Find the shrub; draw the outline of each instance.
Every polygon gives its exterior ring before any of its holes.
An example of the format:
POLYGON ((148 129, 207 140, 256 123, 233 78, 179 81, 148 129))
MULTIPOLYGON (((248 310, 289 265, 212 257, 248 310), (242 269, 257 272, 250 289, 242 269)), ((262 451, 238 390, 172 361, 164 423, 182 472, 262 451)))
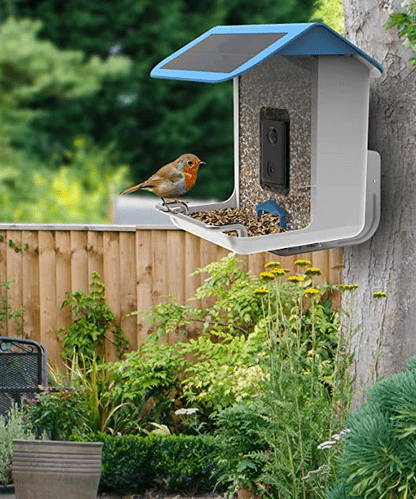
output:
POLYGON ((183 491, 204 492, 214 490, 217 479, 214 468, 214 457, 217 451, 217 445, 215 439, 209 436, 196 436, 172 435, 167 437, 156 435, 145 436, 131 435, 116 436, 97 434, 93 440, 104 442, 103 451, 102 474, 100 484, 100 489, 142 493, 147 489, 155 486, 170 491, 183 491))
POLYGON ((408 370, 394 375, 387 379, 377 382, 369 391, 368 402, 348 419, 347 424, 351 431, 346 437, 339 467, 342 482, 331 489, 327 494, 328 499, 360 498, 373 499, 404 499, 416 496, 416 358, 412 358, 408 363, 408 370))
POLYGON ((195 493, 207 492, 213 490, 217 481, 218 477, 214 463, 214 459, 218 452, 218 448, 215 440, 208 435, 201 436, 181 435, 171 435, 153 440, 152 465, 156 481, 166 489, 172 491, 183 491, 195 493))
POLYGON ((11 466, 13 447, 13 439, 26 439, 28 440, 34 438, 33 434, 27 429, 23 417, 21 410, 20 411, 15 403, 10 410, 7 419, 1 416, 0 417, 0 485, 11 483, 11 466))

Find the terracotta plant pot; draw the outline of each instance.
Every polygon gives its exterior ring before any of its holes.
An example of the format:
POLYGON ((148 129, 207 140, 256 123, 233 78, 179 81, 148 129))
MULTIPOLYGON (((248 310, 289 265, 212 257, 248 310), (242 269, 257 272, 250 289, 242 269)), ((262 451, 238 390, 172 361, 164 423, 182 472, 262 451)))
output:
POLYGON ((13 440, 13 450, 12 471, 15 488, 16 499, 96 499, 101 472, 102 443, 90 443, 32 440, 13 440))
POLYGON ((237 495, 238 499, 259 499, 259 496, 254 494, 254 492, 246 486, 245 486, 238 490, 237 495))

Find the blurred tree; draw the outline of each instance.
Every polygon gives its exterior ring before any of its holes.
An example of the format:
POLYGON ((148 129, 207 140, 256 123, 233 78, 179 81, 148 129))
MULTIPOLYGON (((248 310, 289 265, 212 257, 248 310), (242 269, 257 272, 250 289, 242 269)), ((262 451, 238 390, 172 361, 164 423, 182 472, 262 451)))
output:
POLYGON ((61 48, 81 50, 89 56, 96 54, 102 57, 121 53, 130 56, 134 63, 131 73, 116 81, 108 82, 96 95, 80 97, 67 104, 59 103, 45 95, 38 95, 32 102, 33 107, 47 110, 50 114, 36 118, 30 143, 23 144, 44 157, 50 156, 51 151, 66 149, 74 137, 80 134, 91 135, 97 144, 114 143, 122 161, 131 164, 136 181, 144 180, 159 167, 185 152, 194 152, 208 163, 208 167, 201 170, 199 182, 191 194, 197 197, 225 198, 230 195, 233 183, 233 161, 232 82, 214 85, 150 79, 149 73, 158 62, 215 25, 224 24, 291 23, 308 21, 314 0, 215 0, 208 2, 193 0, 121 0, 117 2, 99 0, 66 0, 15 0, 10 9, 16 16, 43 20, 41 35, 61 48))
MULTIPOLYGON (((51 101, 77 99, 96 92, 105 80, 111 80, 129 69, 129 60, 124 57, 113 57, 103 62, 96 56, 86 59, 81 51, 60 51, 49 41, 38 41, 37 35, 42 23, 28 19, 18 20, 10 17, 0 25, 0 221, 5 222, 107 222, 107 208, 110 189, 118 189, 123 183, 127 167, 114 167, 109 149, 99 150, 91 144, 88 154, 81 156, 81 148, 77 147, 76 154, 66 159, 67 167, 60 166, 56 171, 49 168, 47 163, 15 145, 24 141, 33 133, 30 124, 45 114, 41 108, 27 105, 39 95, 47 96, 51 101)), ((54 163, 62 165, 62 158, 54 163)))
POLYGON ((342 35, 344 34, 344 9, 342 0, 318 0, 315 5, 315 8, 313 12, 311 17, 311 21, 318 22, 323 22, 342 35))

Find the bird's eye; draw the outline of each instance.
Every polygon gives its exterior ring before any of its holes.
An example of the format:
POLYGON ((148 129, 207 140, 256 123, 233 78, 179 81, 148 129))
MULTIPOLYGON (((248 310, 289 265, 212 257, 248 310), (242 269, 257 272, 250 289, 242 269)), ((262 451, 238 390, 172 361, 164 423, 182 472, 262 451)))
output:
POLYGON ((189 159, 188 164, 189 166, 193 166, 193 162, 190 160, 189 159))

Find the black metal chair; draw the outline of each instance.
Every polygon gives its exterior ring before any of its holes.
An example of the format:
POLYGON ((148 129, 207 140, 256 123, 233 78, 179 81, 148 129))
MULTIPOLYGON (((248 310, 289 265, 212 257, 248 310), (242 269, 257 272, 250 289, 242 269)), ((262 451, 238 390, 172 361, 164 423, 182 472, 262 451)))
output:
POLYGON ((46 348, 40 343, 26 339, 0 336, 0 416, 6 416, 10 409, 13 403, 21 404, 23 398, 34 398, 35 394, 39 392, 39 385, 48 387, 47 354, 46 348))

